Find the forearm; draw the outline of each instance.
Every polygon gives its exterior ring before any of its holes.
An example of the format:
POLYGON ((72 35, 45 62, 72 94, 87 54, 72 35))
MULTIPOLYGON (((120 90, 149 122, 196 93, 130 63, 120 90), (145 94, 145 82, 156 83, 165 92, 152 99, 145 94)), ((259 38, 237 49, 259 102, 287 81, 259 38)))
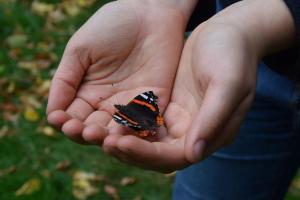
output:
MULTIPOLYGON (((134 0, 131 2, 145 4, 150 8, 158 9, 162 9, 173 10, 177 12, 180 12, 186 23, 187 23, 198 1, 199 0, 134 0)), ((124 0, 125 2, 129 0, 124 0)))
POLYGON ((263 56, 266 54, 280 50, 292 45, 295 41, 295 28, 292 17, 288 8, 285 3, 281 0, 246 0, 235 4, 229 7, 219 14, 214 18, 215 22, 230 24, 238 29, 247 36, 250 42, 254 47, 259 56, 263 56))
POLYGON ((180 9, 184 16, 187 20, 188 21, 195 7, 198 2, 198 0, 157 0, 163 4, 167 5, 172 6, 177 9, 180 9))

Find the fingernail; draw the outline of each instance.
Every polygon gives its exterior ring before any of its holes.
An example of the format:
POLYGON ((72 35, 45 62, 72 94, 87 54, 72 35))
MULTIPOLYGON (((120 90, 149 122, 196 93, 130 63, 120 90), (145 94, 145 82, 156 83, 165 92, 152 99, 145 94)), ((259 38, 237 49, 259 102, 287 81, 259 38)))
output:
POLYGON ((203 158, 206 146, 205 141, 203 140, 199 140, 194 146, 194 154, 195 162, 197 162, 201 160, 203 158))

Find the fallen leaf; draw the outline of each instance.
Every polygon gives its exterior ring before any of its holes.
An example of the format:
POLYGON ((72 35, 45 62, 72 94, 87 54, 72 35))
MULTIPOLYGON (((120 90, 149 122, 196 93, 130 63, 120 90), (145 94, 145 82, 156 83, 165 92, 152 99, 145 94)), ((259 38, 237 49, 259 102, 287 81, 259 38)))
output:
POLYGON ((12 81, 10 82, 9 83, 7 90, 8 93, 13 93, 15 91, 16 87, 16 86, 15 82, 12 81))
POLYGON ((49 137, 55 137, 56 136, 56 132, 53 128, 49 126, 45 126, 44 128, 43 126, 40 130, 43 134, 49 137))
POLYGON ((76 171, 74 174, 74 179, 84 179, 96 182, 98 182, 103 180, 103 177, 100 176, 96 174, 82 171, 76 171))
POLYGON ((126 186, 134 184, 136 182, 136 178, 134 177, 125 177, 121 179, 120 183, 122 186, 126 186))
POLYGON ((54 5, 42 2, 37 1, 33 1, 31 6, 31 10, 35 13, 39 15, 44 16, 50 12, 54 10, 54 5))
POLYGON ((25 108, 24 113, 24 117, 27 121, 34 122, 38 121, 40 117, 38 112, 33 108, 29 106, 28 106, 26 107, 25 108))
POLYGON ((33 60, 34 61, 19 61, 17 64, 18 67, 22 69, 26 69, 31 71, 32 69, 36 69, 38 67, 37 62, 33 60))
POLYGON ((78 5, 75 2, 71 1, 64 1, 62 5, 64 10, 66 13, 68 15, 72 17, 78 15, 80 13, 80 9, 78 5))
POLYGON ((6 175, 6 174, 10 174, 16 172, 16 166, 14 165, 12 166, 8 167, 10 168, 2 169, 0 171, 0 177, 6 175))
POLYGON ((95 0, 77 0, 77 4, 82 7, 88 7, 92 5, 97 1, 95 0))
POLYGON ((17 121, 19 118, 19 113, 15 113, 7 111, 5 111, 1 114, 3 115, 3 119, 7 121, 13 122, 13 123, 17 122, 17 121))
POLYGON ((91 196, 92 196, 96 195, 99 191, 99 189, 95 186, 99 185, 94 183, 98 183, 93 181, 98 180, 100 180, 98 176, 96 174, 84 172, 82 171, 78 171, 74 173, 73 178, 73 188, 72 192, 74 197, 77 199, 81 200, 85 200, 91 196))
POLYGON ((55 169, 59 171, 64 171, 68 169, 69 169, 71 164, 69 160, 66 160, 62 161, 56 164, 55 169))
POLYGON ((63 13, 61 9, 58 9, 54 10, 55 11, 49 13, 49 21, 51 22, 58 23, 63 21, 67 18, 65 14, 63 13))
POLYGON ((17 196, 29 195, 37 191, 41 188, 41 182, 40 180, 36 178, 33 178, 29 180, 24 183, 15 193, 16 197, 17 196))
POLYGON ((2 128, 1 126, 0 133, 0 138, 2 138, 6 136, 7 134, 8 136, 9 130, 8 126, 3 126, 2 128))
POLYGON ((17 48, 22 47, 26 45, 28 39, 27 35, 18 33, 16 34, 14 34, 6 38, 6 42, 10 48, 17 48))
POLYGON ((38 86, 36 90, 36 93, 42 96, 44 96, 48 94, 50 88, 51 82, 50 80, 43 80, 38 86))
POLYGON ((42 107, 42 105, 40 101, 39 101, 35 95, 31 94, 25 94, 21 96, 20 95, 20 99, 23 104, 24 105, 32 107, 36 109, 38 109, 42 107))
POLYGON ((137 196, 132 200, 142 200, 142 197, 141 196, 137 196))
POLYGON ((110 196, 113 200, 119 200, 120 198, 118 192, 118 190, 114 187, 111 185, 107 184, 104 186, 104 190, 106 194, 110 196))

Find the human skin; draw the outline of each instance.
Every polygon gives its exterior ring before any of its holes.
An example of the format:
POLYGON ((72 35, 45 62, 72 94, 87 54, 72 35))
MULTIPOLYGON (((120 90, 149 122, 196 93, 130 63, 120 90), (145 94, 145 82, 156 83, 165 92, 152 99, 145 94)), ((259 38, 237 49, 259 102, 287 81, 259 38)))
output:
POLYGON ((235 136, 246 113, 250 106, 255 93, 257 62, 266 54, 283 49, 291 45, 295 39, 295 32, 292 18, 286 5, 281 0, 245 0, 231 6, 197 27, 185 44, 175 81, 170 102, 164 114, 168 135, 159 141, 155 142, 150 142, 130 136, 109 135, 104 142, 104 148, 114 156, 127 163, 145 168, 164 172, 168 172, 185 167, 192 163, 198 162, 217 150, 233 142, 235 136))
POLYGON ((47 108, 48 121, 55 127, 62 130, 67 137, 79 143, 87 144, 92 143, 101 145, 111 127, 118 126, 111 118, 114 111, 113 104, 125 104, 139 93, 152 90, 159 96, 159 106, 163 112, 168 104, 175 76, 183 45, 183 37, 186 25, 196 3, 196 0, 188 0, 183 3, 179 0, 120 0, 108 4, 98 10, 72 37, 67 45, 60 63, 52 81, 47 108))
POLYGON ((124 162, 148 169, 167 172, 183 168, 202 159, 218 149, 232 142, 243 118, 249 107, 254 96, 256 77, 256 66, 259 59, 267 53, 285 48, 293 43, 295 31, 292 18, 285 4, 280 0, 245 0, 231 6, 197 27, 185 44, 180 61, 174 85, 173 84, 182 46, 182 36, 187 18, 183 17, 182 12, 176 12, 174 7, 162 7, 157 4, 151 4, 151 10, 149 4, 136 7, 138 1, 118 1, 116 13, 122 13, 122 20, 111 27, 109 22, 118 21, 112 13, 113 8, 109 6, 101 10, 74 35, 66 49, 60 65, 52 83, 47 111, 49 122, 63 131, 70 138, 80 143, 95 143, 102 146, 104 150, 124 162), (159 105, 165 117, 167 135, 154 142, 147 141, 134 136, 125 134, 126 130, 111 120, 112 108, 112 102, 118 99, 120 103, 126 103, 136 95, 147 90, 153 90, 159 97, 159 105), (98 42, 94 39, 86 36, 100 37, 98 42), (126 2, 137 3, 132 6, 128 6, 126 2), (107 23, 100 22, 104 18, 107 23), (150 15, 152 9, 156 11, 150 15), (132 39, 137 42, 131 43, 132 39))

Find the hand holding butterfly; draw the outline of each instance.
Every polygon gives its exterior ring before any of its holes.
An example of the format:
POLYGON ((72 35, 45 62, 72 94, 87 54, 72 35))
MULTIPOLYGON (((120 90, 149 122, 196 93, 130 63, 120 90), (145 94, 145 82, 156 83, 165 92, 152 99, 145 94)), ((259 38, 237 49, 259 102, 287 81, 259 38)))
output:
POLYGON ((124 162, 145 168, 164 172, 168 172, 182 168, 200 160, 222 147, 232 142, 243 118, 251 103, 255 92, 256 76, 256 69, 257 63, 262 56, 268 52, 283 48, 291 44, 294 38, 294 28, 292 19, 287 8, 283 2, 276 0, 268 0, 264 1, 256 0, 245 0, 226 9, 198 27, 186 42, 182 55, 170 102, 164 114, 168 135, 156 142, 150 142, 131 136, 109 135, 104 142, 104 149, 124 162))
POLYGON ((160 107, 163 111, 169 99, 183 44, 183 36, 185 27, 196 0, 183 1, 175 0, 120 0, 107 4, 97 12, 78 30, 70 40, 65 50, 57 71, 52 81, 47 110, 48 119, 49 123, 60 129, 71 139, 80 143, 91 142, 101 144, 107 133, 107 127, 116 123, 112 123, 113 105, 118 103, 123 104, 129 99, 142 92, 152 90, 160 96, 160 107))

